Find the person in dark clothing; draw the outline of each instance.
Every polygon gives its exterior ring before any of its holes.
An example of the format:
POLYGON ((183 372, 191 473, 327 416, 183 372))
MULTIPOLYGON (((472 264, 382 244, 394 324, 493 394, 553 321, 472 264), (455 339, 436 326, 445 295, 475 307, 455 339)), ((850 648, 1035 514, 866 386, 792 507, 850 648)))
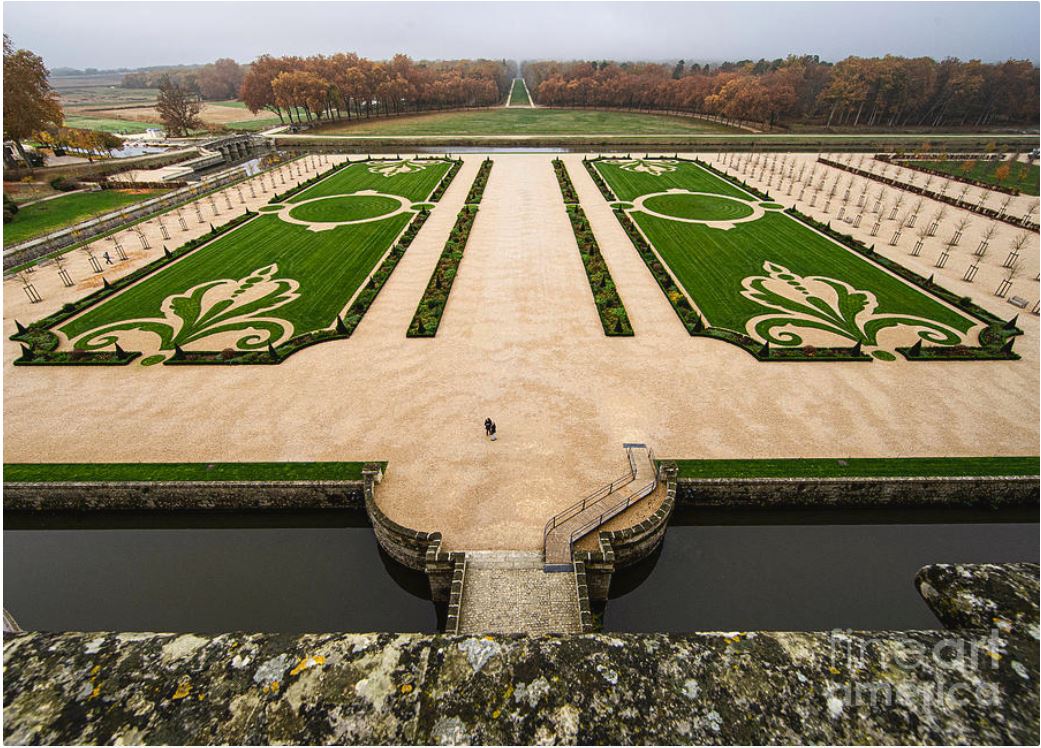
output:
POLYGON ((493 441, 497 439, 496 432, 496 424, 492 420, 490 428, 490 437, 493 441))
POLYGON ((492 422, 490 418, 486 418, 484 424, 487 436, 491 436, 492 422))

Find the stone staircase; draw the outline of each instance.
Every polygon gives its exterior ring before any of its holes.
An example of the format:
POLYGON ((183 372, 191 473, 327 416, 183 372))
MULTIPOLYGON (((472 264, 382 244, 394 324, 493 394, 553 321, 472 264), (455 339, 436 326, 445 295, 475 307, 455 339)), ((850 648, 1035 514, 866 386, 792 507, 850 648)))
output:
POLYGON ((546 571, 570 571, 573 567, 572 547, 575 541, 599 527, 653 492, 657 486, 657 470, 652 449, 641 443, 624 443, 629 468, 627 472, 552 518, 546 525, 544 532, 544 567, 546 571))
POLYGON ((582 633, 582 628, 575 574, 547 573, 543 570, 543 555, 539 552, 499 551, 467 551, 464 562, 457 634, 522 633, 533 635, 552 633, 582 633))

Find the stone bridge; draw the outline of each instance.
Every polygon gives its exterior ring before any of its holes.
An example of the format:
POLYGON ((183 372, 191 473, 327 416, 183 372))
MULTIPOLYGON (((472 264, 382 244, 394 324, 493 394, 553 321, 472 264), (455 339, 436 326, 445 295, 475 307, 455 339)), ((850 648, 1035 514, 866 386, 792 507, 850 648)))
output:
POLYGON ((203 149, 220 152, 224 158, 225 162, 232 162, 246 158, 252 154, 268 148, 267 142, 263 138, 250 134, 239 134, 214 138, 200 143, 199 147, 203 149))

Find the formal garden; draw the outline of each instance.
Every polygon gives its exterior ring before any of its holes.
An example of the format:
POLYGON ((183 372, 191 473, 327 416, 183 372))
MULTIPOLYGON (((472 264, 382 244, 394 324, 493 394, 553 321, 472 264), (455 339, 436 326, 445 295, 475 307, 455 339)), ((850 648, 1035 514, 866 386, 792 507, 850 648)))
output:
POLYGON ((626 158, 587 159, 585 165, 691 334, 715 337, 740 345, 762 360, 892 360, 896 351, 908 358, 1014 358, 1009 340, 1019 330, 902 267, 877 255, 872 248, 771 200, 770 196, 735 182, 703 163, 677 158, 626 158))
POLYGON ((273 198, 269 204, 239 217, 172 251, 166 248, 161 258, 72 304, 43 320, 20 329, 15 338, 24 344, 19 364, 123 364, 138 357, 137 348, 145 349, 141 363, 277 363, 299 348, 324 340, 350 336, 458 169, 460 162, 442 158, 347 161, 273 198))

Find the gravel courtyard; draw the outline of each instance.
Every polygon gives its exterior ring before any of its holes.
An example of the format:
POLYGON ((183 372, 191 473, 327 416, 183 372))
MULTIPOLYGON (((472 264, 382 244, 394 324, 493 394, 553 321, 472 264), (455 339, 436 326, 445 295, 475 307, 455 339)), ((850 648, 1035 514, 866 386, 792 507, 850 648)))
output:
MULTIPOLYGON (((404 334, 483 156, 467 154, 464 166, 351 339, 313 345, 277 366, 15 367, 14 319, 26 323, 87 292, 92 279, 62 290, 52 267, 38 270, 34 278, 45 302, 29 306, 17 280, 4 283, 4 460, 8 462, 387 460, 390 466, 377 498, 391 518, 417 529, 441 531, 452 549, 537 549, 547 518, 624 470, 623 441, 647 441, 661 458, 1036 455, 1039 415, 1038 317, 1022 311, 1016 350, 1024 360, 1007 362, 760 363, 734 345, 688 335, 583 167, 580 154, 563 156, 633 324, 634 338, 604 337, 548 154, 495 154, 491 177, 436 339, 407 339, 404 334), (486 416, 498 422, 498 442, 485 440, 482 424, 486 416)), ((880 246, 878 250, 1006 318, 1020 311, 992 295, 1006 251, 996 243, 975 284, 961 282, 962 265, 932 269, 933 254, 910 258, 911 231, 896 248, 869 238, 870 220, 853 233, 880 246)), ((1037 298, 1038 236, 1032 233, 1016 285, 1032 304, 1037 298)), ((72 275, 83 281, 86 260, 74 253, 72 275)), ((780 203, 793 204, 781 190, 772 190, 780 203)))

